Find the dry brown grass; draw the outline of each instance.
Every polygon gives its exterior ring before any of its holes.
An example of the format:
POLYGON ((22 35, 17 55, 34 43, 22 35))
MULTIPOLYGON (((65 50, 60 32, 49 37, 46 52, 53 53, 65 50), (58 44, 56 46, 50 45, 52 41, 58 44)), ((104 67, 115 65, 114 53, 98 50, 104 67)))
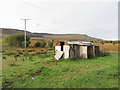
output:
POLYGON ((100 43, 94 43, 94 45, 96 45, 100 46, 100 50, 105 51, 118 51, 118 44, 113 45, 112 43, 106 43, 103 45, 100 43))

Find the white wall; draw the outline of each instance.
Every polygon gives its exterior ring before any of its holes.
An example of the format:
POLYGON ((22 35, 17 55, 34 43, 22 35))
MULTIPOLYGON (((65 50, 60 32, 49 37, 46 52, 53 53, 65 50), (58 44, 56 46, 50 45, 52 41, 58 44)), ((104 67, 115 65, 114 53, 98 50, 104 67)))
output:
POLYGON ((63 46, 64 58, 66 58, 64 59, 69 58, 69 54, 70 46, 66 45, 63 46))

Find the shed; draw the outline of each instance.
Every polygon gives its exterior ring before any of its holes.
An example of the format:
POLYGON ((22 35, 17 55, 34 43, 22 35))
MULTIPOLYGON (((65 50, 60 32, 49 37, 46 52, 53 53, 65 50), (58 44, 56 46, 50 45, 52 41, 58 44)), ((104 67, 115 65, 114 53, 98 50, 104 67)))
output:
POLYGON ((92 45, 94 44, 90 42, 80 41, 81 42, 77 41, 71 41, 73 42, 67 41, 61 41, 60 43, 59 41, 55 47, 56 54, 55 57, 57 60, 61 58, 66 58, 64 59, 69 58, 90 58, 99 56, 99 50, 100 50, 99 46, 92 45))

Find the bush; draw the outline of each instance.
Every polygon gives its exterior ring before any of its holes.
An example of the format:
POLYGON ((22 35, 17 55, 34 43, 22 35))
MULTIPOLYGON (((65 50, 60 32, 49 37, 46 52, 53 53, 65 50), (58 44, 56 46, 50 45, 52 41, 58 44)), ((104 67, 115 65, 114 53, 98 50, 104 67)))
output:
MULTIPOLYGON (((24 38, 24 34, 16 33, 17 34, 13 34, 9 36, 6 38, 5 39, 5 40, 9 45, 14 46, 22 47, 23 46, 24 38)), ((30 38, 29 36, 26 36, 26 41, 29 42, 30 38)), ((29 44, 28 42, 27 44, 29 44)))
POLYGON ((40 45, 41 48, 44 48, 46 44, 46 42, 41 42, 40 45))
POLYGON ((49 42, 48 44, 51 49, 53 46, 53 42, 49 42))
MULTIPOLYGON (((30 41, 26 41, 26 47, 30 47, 29 46, 31 42, 30 41)), ((22 42, 22 47, 25 47, 25 42, 22 42)))
POLYGON ((34 46, 35 47, 40 47, 41 42, 40 44, 40 42, 36 42, 34 46))
POLYGON ((46 44, 46 42, 42 41, 44 42, 36 42, 34 46, 35 47, 37 47, 44 48, 46 44))

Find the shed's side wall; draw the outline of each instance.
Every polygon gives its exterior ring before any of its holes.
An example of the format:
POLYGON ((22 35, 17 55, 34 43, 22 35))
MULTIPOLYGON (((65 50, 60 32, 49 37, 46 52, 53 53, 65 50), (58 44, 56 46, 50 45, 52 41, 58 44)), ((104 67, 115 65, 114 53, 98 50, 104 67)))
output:
POLYGON ((80 58, 88 58, 87 55, 87 46, 79 46, 79 50, 80 58))

